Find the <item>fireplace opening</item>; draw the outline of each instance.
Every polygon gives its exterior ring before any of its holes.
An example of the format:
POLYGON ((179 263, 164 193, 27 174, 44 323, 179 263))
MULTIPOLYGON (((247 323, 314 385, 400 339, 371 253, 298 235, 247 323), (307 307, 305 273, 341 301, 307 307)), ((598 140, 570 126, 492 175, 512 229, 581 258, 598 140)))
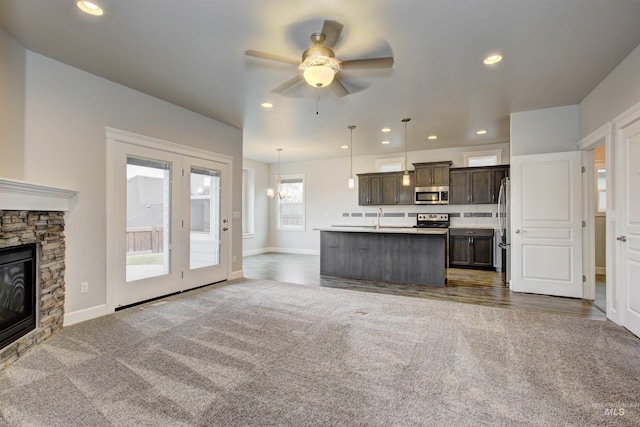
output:
POLYGON ((34 329, 36 325, 36 290, 37 286, 36 279, 36 244, 28 244, 19 246, 0 249, 0 350, 34 329))

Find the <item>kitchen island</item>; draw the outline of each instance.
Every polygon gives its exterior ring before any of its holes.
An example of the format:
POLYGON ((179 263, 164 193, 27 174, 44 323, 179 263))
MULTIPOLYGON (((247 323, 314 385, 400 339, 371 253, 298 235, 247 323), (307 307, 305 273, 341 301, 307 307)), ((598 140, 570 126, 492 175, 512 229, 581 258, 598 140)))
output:
POLYGON ((363 279, 384 282, 444 287, 446 282, 445 266, 446 262, 447 229, 425 229, 417 228, 352 226, 350 227, 332 227, 319 229, 321 234, 320 255, 320 274, 356 279, 363 279))

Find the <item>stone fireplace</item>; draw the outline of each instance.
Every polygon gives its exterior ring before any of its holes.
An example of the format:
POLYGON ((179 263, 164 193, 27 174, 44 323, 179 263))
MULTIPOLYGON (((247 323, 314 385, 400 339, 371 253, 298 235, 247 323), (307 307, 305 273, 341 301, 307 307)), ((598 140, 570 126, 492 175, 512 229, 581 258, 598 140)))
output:
POLYGON ((65 263, 64 212, 69 210, 69 202, 76 192, 0 178, 0 255, 4 255, 5 262, 8 258, 10 267, 0 268, 1 279, 4 283, 4 293, 0 293, 11 310, 5 309, 5 321, 0 321, 0 327, 5 327, 5 334, 0 330, 0 357, 0 371, 16 360, 30 348, 42 342, 62 328, 64 317, 65 285, 64 279, 65 263), (24 293, 25 304, 29 304, 27 297, 33 296, 33 325, 22 328, 22 323, 28 323, 26 312, 29 307, 20 307, 20 293, 24 293), (7 314, 13 315, 14 311, 22 312, 26 316, 16 316, 18 325, 14 327, 8 326, 7 314), (28 261, 27 251, 32 251, 33 259, 28 261), (14 300, 6 302, 11 294, 14 300), (15 329, 23 329, 14 335, 15 329))

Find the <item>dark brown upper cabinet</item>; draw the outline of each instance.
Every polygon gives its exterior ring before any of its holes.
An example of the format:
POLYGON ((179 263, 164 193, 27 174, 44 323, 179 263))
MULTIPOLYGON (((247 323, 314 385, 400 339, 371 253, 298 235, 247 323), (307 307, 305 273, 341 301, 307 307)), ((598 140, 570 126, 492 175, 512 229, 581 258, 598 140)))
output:
POLYGON ((415 171, 415 181, 414 186, 417 187, 444 186, 450 185, 449 181, 451 161, 444 161, 442 162, 435 162, 413 163, 415 171))

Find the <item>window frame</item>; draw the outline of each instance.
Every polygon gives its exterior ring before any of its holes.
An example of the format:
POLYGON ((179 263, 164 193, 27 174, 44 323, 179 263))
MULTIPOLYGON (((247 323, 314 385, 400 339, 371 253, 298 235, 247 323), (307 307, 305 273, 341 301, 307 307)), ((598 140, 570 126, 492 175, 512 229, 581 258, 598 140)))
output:
POLYGON ((464 167, 477 166, 479 167, 486 166, 502 165, 502 149, 497 149, 495 150, 487 150, 468 152, 463 152, 464 167), (474 165, 470 165, 470 160, 478 158, 487 158, 490 157, 494 157, 496 160, 495 164, 474 165))
POLYGON ((302 224, 298 225, 282 225, 281 207, 286 200, 286 198, 281 200, 278 194, 278 188, 276 191, 276 220, 275 229, 278 231, 306 231, 306 181, 305 174, 284 174, 280 176, 282 182, 289 180, 301 180, 302 188, 302 202, 301 200, 302 208, 302 224))

